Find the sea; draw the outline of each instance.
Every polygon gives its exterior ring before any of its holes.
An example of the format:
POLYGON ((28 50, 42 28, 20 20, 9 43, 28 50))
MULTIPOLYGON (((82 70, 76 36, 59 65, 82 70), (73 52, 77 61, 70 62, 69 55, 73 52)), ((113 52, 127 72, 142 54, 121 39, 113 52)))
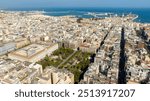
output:
POLYGON ((150 8, 96 8, 92 7, 94 8, 18 8, 8 9, 6 10, 13 11, 39 11, 43 12, 43 14, 51 16, 74 16, 82 18, 97 18, 113 16, 119 16, 123 15, 132 14, 138 15, 138 18, 134 21, 142 23, 150 23, 150 8))

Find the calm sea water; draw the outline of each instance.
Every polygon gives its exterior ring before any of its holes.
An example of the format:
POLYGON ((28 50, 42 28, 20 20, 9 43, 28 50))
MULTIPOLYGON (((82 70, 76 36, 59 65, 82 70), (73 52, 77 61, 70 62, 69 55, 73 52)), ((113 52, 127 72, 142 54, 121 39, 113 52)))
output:
POLYGON ((95 16, 89 15, 91 13, 97 14, 97 16, 104 17, 106 16, 106 12, 107 13, 111 14, 108 16, 118 14, 118 15, 127 14, 132 13, 130 14, 135 14, 139 16, 136 20, 136 21, 144 23, 150 23, 150 8, 26 8, 22 9, 18 8, 20 9, 10 9, 8 10, 19 11, 42 11, 46 12, 44 14, 52 16, 62 16, 71 15, 79 17, 87 18, 91 18, 95 16))

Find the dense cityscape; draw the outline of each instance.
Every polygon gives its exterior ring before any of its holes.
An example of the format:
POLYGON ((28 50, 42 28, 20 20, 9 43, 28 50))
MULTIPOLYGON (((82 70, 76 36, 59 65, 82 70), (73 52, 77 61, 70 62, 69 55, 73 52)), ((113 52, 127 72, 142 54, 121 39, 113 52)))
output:
POLYGON ((39 12, 22 12, 4 11, 0 11, 0 83, 3 84, 150 84, 150 24, 146 24, 133 21, 138 16, 130 14, 125 16, 115 16, 103 18, 79 18, 72 16, 61 16, 57 17, 44 15, 39 12))

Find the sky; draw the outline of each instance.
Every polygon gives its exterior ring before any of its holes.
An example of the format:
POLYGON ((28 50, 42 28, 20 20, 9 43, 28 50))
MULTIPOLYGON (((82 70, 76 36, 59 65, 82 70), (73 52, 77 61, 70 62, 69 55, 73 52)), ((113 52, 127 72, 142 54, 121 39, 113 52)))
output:
POLYGON ((122 7, 133 8, 150 8, 150 0, 0 0, 0 8, 34 8, 47 7, 51 8, 50 7, 54 8, 57 7, 55 8, 62 7, 117 7, 115 8, 119 7, 124 8, 122 7))

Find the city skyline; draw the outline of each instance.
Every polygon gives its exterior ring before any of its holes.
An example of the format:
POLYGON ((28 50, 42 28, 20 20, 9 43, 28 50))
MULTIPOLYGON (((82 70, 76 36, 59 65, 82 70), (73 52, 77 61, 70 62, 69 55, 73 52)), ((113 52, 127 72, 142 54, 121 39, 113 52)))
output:
POLYGON ((120 0, 113 0, 113 2, 110 0, 56 0, 58 1, 54 0, 42 0, 44 1, 40 0, 13 0, 13 3, 12 0, 6 0, 4 1, 0 1, 0 8, 39 8, 46 7, 53 8, 58 7, 56 8, 61 7, 113 7, 118 8, 116 7, 121 8, 121 7, 124 8, 149 8, 150 6, 150 1, 148 0, 121 0, 121 3, 120 0))

